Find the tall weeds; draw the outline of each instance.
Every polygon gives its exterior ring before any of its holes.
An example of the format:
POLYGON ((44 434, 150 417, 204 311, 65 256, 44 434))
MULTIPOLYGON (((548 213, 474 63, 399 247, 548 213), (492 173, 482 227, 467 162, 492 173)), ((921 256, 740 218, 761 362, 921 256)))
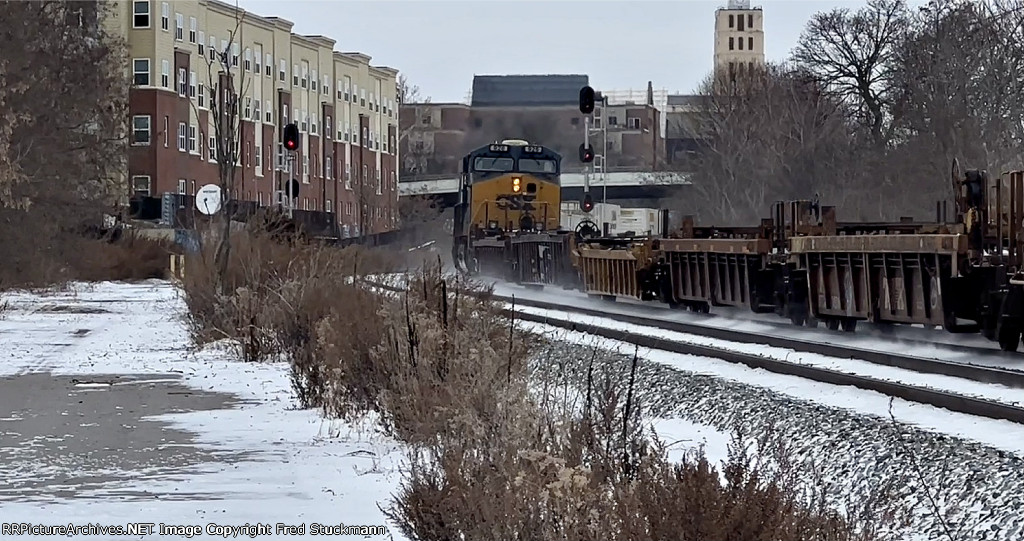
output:
POLYGON ((443 274, 439 267, 425 267, 407 279, 406 291, 398 294, 375 291, 361 279, 369 271, 380 272, 386 265, 361 249, 340 250, 308 244, 291 244, 251 234, 235 243, 224 297, 215 293, 211 253, 195 258, 186 272, 185 288, 196 342, 228 337, 238 343, 243 360, 282 358, 291 363, 293 384, 302 406, 320 408, 327 416, 350 417, 373 412, 386 432, 410 444, 409 470, 385 512, 410 539, 564 539, 568 540, 645 539, 835 541, 886 540, 886 531, 874 525, 893 518, 880 512, 857 514, 870 520, 853 520, 828 508, 822 493, 802 486, 783 442, 765 439, 751 453, 745 435, 737 435, 721 473, 698 452, 678 463, 668 460, 664 445, 643 424, 643 404, 637 399, 636 374, 643 361, 637 352, 621 366, 595 362, 597 349, 564 348, 554 351, 540 337, 520 330, 482 286, 443 274), (577 387, 566 372, 573 366, 587 366, 586 388, 577 387))

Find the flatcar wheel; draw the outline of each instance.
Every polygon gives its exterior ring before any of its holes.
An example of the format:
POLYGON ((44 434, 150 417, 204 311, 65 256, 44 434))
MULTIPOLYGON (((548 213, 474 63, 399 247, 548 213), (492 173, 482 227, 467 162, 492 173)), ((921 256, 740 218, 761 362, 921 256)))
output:
POLYGON ((793 313, 790 317, 791 323, 796 326, 800 326, 804 325, 805 321, 804 315, 799 313, 793 313))
POLYGON ((1001 351, 1016 352, 1021 340, 1021 331, 1013 325, 1001 327, 998 334, 998 340, 1001 351))
POLYGON ((819 325, 819 320, 816 318, 812 316, 807 316, 805 323, 805 325, 809 328, 817 328, 819 325))
POLYGON ((834 331, 839 329, 840 325, 840 321, 835 318, 828 318, 826 321, 826 325, 828 329, 834 331))
POLYGON ((697 312, 702 314, 706 314, 710 313, 710 305, 707 303, 701 303, 697 305, 697 312))
POLYGON ((857 324, 857 319, 848 318, 841 320, 842 331, 847 332, 855 332, 857 324))

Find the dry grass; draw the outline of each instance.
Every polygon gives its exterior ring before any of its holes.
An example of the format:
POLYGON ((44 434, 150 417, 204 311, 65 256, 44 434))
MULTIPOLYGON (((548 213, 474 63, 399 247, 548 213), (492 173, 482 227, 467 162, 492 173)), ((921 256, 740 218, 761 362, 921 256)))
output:
POLYGON ((24 230, 4 227, 0 229, 0 291, 19 288, 32 289, 62 287, 69 281, 129 281, 168 277, 169 255, 179 251, 173 242, 145 238, 128 231, 115 239, 108 236, 97 238, 74 231, 40 229, 36 235, 24 230))
POLYGON ((410 539, 675 539, 868 541, 886 539, 885 526, 897 521, 883 498, 846 509, 852 520, 828 509, 825 489, 803 486, 784 443, 765 438, 754 455, 743 447, 744 435, 737 436, 721 482, 719 471, 699 453, 677 463, 669 461, 662 444, 642 426, 642 406, 635 398, 634 379, 639 359, 618 371, 605 368, 588 370, 585 390, 549 382, 538 392, 537 337, 519 330, 478 284, 466 283, 430 267, 418 271, 403 294, 389 295, 374 292, 356 277, 384 270, 388 263, 357 247, 341 250, 309 244, 294 244, 249 232, 235 241, 224 296, 216 292, 211 248, 189 262, 184 285, 196 342, 229 337, 238 342, 245 361, 283 357, 291 363, 293 384, 302 406, 320 408, 328 416, 349 417, 375 411, 386 431, 410 444, 410 469, 386 512, 410 539), (468 295, 460 290, 474 290, 483 296, 468 295))

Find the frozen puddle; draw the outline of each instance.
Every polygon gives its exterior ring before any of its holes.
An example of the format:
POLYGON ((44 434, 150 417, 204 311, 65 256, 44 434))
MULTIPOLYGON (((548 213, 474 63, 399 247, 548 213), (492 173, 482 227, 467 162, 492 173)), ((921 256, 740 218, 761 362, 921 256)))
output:
POLYGON ((179 376, 124 375, 57 376, 45 372, 0 378, 0 412, 6 413, 0 426, 0 477, 6 481, 0 492, 0 501, 35 501, 59 498, 91 498, 98 489, 120 488, 121 498, 204 498, 201 494, 191 493, 186 486, 171 486, 162 495, 140 490, 123 490, 141 477, 156 479, 190 471, 205 463, 246 460, 250 454, 243 452, 215 453, 196 444, 195 434, 154 417, 161 414, 219 410, 232 407, 238 403, 232 395, 192 389, 181 384, 179 376))

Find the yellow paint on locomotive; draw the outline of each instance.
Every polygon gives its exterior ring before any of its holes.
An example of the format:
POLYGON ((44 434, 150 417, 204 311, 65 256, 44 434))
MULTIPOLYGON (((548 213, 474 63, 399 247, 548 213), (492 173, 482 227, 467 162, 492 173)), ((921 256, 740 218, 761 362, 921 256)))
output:
POLYGON ((471 194, 470 219, 472 224, 481 229, 487 228, 489 223, 495 223, 505 231, 518 230, 522 211, 510 208, 508 199, 512 199, 516 196, 536 196, 530 203, 535 207, 531 212, 536 224, 544 223, 544 230, 557 230, 560 225, 561 186, 557 183, 541 179, 527 173, 509 173, 484 180, 478 180, 471 185, 471 194), (514 191, 515 179, 519 179, 519 192, 514 191))

